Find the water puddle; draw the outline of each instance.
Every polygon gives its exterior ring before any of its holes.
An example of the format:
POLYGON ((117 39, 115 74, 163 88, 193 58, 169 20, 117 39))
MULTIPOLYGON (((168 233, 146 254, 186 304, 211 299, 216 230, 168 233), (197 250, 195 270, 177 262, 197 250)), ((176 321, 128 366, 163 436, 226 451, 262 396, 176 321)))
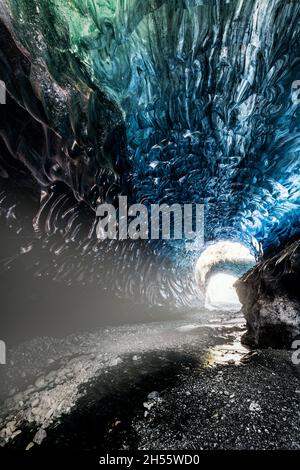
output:
POLYGON ((228 344, 217 345, 209 349, 207 353, 206 360, 206 367, 213 367, 217 365, 239 365, 244 363, 250 360, 257 352, 250 351, 245 347, 241 343, 238 339, 228 344))

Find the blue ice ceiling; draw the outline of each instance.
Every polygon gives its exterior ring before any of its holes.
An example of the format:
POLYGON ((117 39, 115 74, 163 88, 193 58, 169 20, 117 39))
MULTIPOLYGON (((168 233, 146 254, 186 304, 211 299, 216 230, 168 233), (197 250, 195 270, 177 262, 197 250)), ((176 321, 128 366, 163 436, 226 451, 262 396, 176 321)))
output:
MULTIPOLYGON (((65 134, 69 146, 75 138, 68 136, 69 129, 64 120, 66 101, 71 115, 73 134, 86 133, 86 140, 90 139, 96 122, 110 122, 114 114, 114 125, 125 125, 124 145, 106 145, 96 165, 120 171, 122 192, 131 192, 137 202, 204 203, 206 208, 206 240, 232 239, 251 244, 261 243, 264 250, 273 249, 300 230, 300 107, 291 91, 294 82, 300 78, 300 3, 296 0, 55 0, 7 0, 5 10, 6 20, 30 55, 33 66, 31 80, 42 99, 48 119, 61 135, 65 134), (81 112, 88 115, 87 128, 77 132, 76 116, 81 112), (73 99, 79 89, 81 99, 73 99), (67 95, 73 95, 70 106, 67 95)), ((59 173, 57 166, 65 164, 55 161, 56 172, 49 173, 52 179, 67 178, 59 173)), ((90 188, 86 183, 83 198, 90 188)))

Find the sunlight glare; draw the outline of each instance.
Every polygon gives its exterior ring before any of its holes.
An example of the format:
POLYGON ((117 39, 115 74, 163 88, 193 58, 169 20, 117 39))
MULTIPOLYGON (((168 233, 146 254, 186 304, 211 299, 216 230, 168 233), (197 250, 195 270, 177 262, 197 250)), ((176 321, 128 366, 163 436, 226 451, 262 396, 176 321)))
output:
POLYGON ((238 280, 237 277, 227 273, 217 273, 210 278, 207 288, 206 293, 206 308, 211 309, 223 309, 240 310, 241 306, 235 289, 233 285, 238 280))

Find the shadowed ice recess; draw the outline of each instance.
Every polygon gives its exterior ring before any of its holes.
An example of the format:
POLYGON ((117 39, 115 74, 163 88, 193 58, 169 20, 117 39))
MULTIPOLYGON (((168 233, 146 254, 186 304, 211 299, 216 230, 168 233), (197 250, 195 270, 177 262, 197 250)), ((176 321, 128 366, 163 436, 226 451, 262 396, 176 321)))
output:
MULTIPOLYGON (((208 245, 224 240, 244 244, 255 255, 270 252, 299 232, 300 175, 299 170, 300 112, 291 95, 292 83, 300 78, 300 3, 294 0, 21 0, 3 0, 1 4, 1 17, 13 40, 10 51, 1 50, 1 79, 6 81, 9 97, 27 118, 27 133, 15 135, 1 123, 1 137, 11 156, 22 163, 22 172, 14 169, 23 183, 33 177, 36 185, 32 190, 38 199, 33 243, 49 248, 54 259, 46 274, 68 281, 114 283, 121 295, 128 294, 152 304, 194 305, 203 302, 203 294, 195 281, 194 268, 202 250, 187 251, 184 243, 98 243, 94 236, 94 210, 101 201, 115 202, 117 194, 130 194, 132 202, 153 203, 201 203, 205 205, 205 238, 208 245), (23 58, 17 80, 12 54, 23 58), (32 126, 40 136, 33 138, 32 126)), ((241 275, 241 263, 221 261, 222 271, 241 275)), ((12 215, 8 191, 5 187, 4 214, 12 215)), ((22 213, 20 209, 13 222, 20 228, 22 213)), ((14 212, 22 203, 14 201, 14 212)))

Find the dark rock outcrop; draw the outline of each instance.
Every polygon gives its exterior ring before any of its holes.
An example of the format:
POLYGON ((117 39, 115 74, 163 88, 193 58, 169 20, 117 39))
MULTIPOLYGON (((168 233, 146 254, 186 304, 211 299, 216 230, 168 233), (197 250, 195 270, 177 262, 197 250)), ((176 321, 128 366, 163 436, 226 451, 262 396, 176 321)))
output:
POLYGON ((247 332, 243 338, 244 343, 256 347, 264 347, 291 348, 293 340, 300 335, 300 241, 296 241, 288 246, 271 258, 259 263, 236 283, 236 287, 242 306, 242 310, 247 321, 247 332))

